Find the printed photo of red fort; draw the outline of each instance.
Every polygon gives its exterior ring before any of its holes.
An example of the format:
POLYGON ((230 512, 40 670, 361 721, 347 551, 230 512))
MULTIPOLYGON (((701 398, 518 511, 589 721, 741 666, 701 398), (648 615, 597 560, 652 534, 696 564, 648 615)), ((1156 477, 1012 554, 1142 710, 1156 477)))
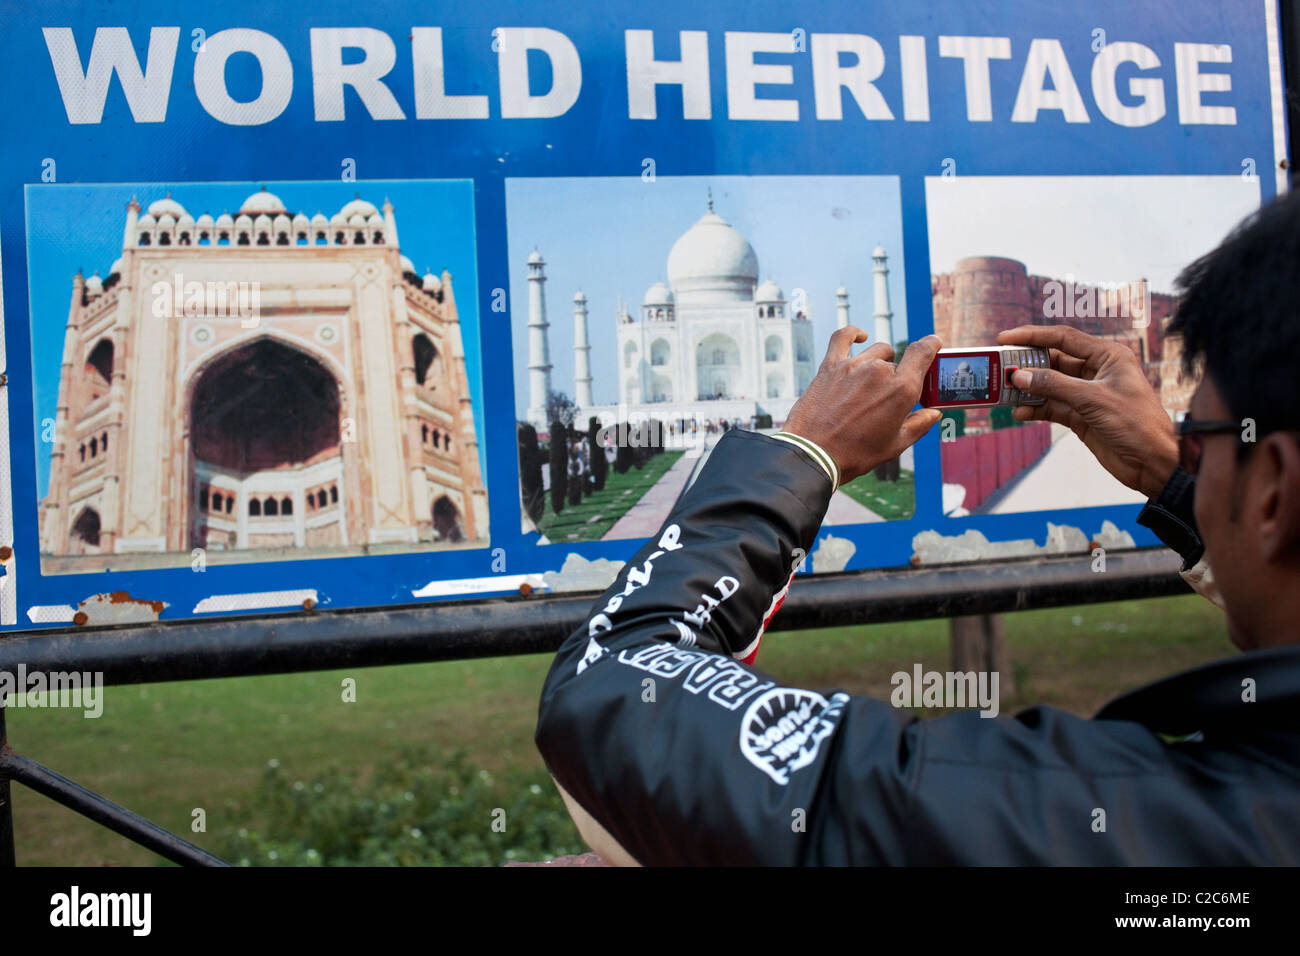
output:
MULTIPOLYGON (((998 332, 1024 325, 1068 324, 1092 335, 1122 343, 1136 355, 1170 415, 1185 409, 1195 383, 1181 375, 1181 351, 1177 338, 1164 335, 1177 307, 1176 275, 1258 204, 1258 185, 1239 176, 1217 177, 1127 177, 1107 182, 1089 178, 1045 177, 961 177, 927 180, 934 329, 947 348, 996 345, 998 332)), ((949 410, 940 431, 944 513, 954 516, 1138 503, 1142 497, 1116 482, 1067 428, 1044 422, 1018 423, 1008 408, 949 410)))

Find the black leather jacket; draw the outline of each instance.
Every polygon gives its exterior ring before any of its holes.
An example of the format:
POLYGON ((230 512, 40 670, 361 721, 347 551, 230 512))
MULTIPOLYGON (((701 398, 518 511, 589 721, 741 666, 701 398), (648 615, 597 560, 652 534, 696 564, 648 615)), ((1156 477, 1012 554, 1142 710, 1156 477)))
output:
MULTIPOLYGON (((1117 699, 1090 720, 1044 706, 986 719, 971 709, 925 721, 884 701, 786 686, 745 664, 813 543, 833 490, 828 475, 800 447, 739 429, 724 435, 694 485, 678 502, 661 531, 643 547, 593 607, 590 619, 562 644, 543 688, 535 740, 585 838, 609 860, 656 864, 1300 864, 1300 648, 1247 653, 1183 673, 1117 699)), ((1181 505, 1172 497, 1143 514, 1144 523, 1191 525, 1189 494, 1181 505)))

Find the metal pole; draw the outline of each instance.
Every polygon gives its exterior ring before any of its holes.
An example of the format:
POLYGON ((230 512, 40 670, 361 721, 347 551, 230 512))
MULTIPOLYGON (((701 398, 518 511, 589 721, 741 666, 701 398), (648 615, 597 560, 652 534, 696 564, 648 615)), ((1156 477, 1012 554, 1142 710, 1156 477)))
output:
POLYGON ((14 867, 16 863, 13 829, 11 794, 9 779, 9 760, 13 756, 8 744, 5 722, 5 700, 0 696, 0 867, 14 867))
MULTIPOLYGON (((587 619, 598 594, 589 593, 436 603, 409 607, 271 615, 105 628, 64 628, 22 632, 0 638, 0 670, 98 671, 106 684, 201 679, 552 652, 587 619)), ((981 565, 807 575, 798 577, 770 630, 779 631, 992 613, 1190 593, 1178 573, 1180 558, 1165 548, 1108 555, 1106 573, 1092 573, 1090 555, 1003 561, 981 565)))
POLYGON ((1300 74, 1300 0, 1283 0, 1279 5, 1280 10, 1281 48, 1283 64, 1284 99, 1289 145, 1289 178, 1294 181, 1295 162, 1300 161, 1300 74))
POLYGON ((3 759, 5 775, 178 864, 205 866, 228 866, 225 862, 138 815, 23 756, 6 749, 3 759))

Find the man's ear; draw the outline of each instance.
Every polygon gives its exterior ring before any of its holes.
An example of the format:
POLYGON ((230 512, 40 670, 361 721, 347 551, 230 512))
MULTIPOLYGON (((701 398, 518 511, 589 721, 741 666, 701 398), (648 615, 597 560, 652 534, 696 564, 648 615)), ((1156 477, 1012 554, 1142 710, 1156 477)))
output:
POLYGON ((1300 445, 1295 437, 1285 433, 1275 432, 1264 437, 1256 453, 1257 481, 1262 482, 1260 509, 1259 539, 1263 557, 1270 562, 1280 562, 1300 555, 1300 445))

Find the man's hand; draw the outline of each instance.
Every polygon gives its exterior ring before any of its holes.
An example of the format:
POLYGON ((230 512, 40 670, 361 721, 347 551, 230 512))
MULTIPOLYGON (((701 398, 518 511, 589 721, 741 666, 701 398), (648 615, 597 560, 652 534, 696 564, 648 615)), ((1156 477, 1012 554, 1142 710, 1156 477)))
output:
POLYGON ((998 344, 1049 348, 1051 369, 1019 370, 1012 375, 1012 383, 1021 390, 1048 399, 1044 405, 1015 407, 1013 416, 1021 421, 1046 420, 1069 426, 1110 473, 1122 483, 1152 498, 1158 497, 1178 463, 1178 449, 1172 423, 1146 378, 1138 359, 1125 345, 1096 338, 1068 326, 1025 326, 999 333, 998 344))
POLYGON ((920 398, 924 377, 942 343, 933 334, 911 344, 896 367, 893 344, 877 342, 856 356, 850 356, 851 344, 867 340, 867 332, 851 325, 834 331, 818 373, 790 411, 783 429, 816 443, 836 460, 844 484, 898 455, 928 431, 942 416, 937 409, 912 410, 920 398))

